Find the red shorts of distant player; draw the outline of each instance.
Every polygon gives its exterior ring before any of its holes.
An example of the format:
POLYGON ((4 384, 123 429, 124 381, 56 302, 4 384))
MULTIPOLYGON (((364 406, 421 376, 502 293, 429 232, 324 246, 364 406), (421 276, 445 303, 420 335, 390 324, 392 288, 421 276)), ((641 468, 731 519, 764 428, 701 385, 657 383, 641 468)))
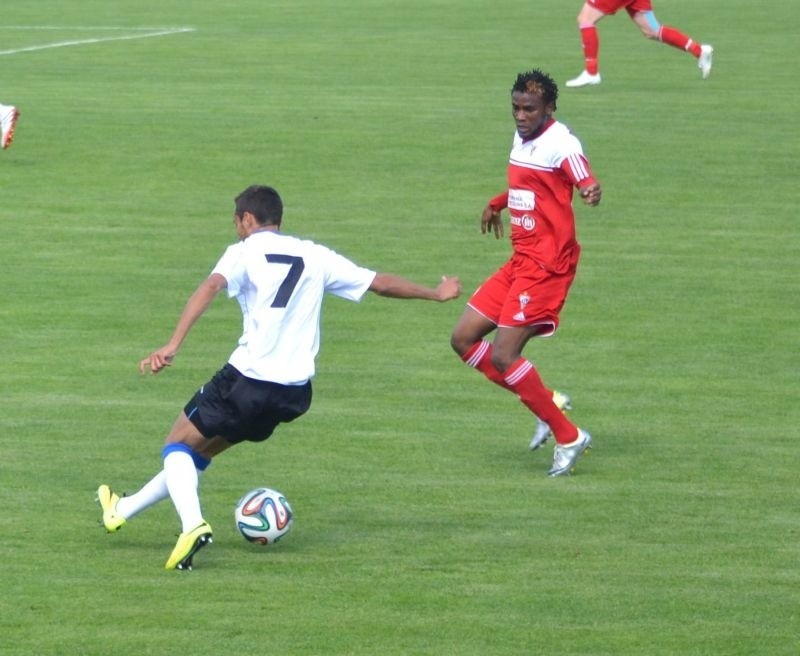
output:
POLYGON ((620 9, 625 8, 628 14, 632 16, 639 12, 645 12, 652 11, 652 5, 651 0, 586 0, 587 4, 596 9, 604 14, 610 15, 614 14, 620 9))
POLYGON ((559 323, 559 316, 576 273, 577 256, 572 266, 564 273, 560 274, 549 272, 523 255, 515 254, 510 260, 476 290, 468 302, 469 307, 501 327, 535 326, 537 336, 548 336, 554 333, 559 323))

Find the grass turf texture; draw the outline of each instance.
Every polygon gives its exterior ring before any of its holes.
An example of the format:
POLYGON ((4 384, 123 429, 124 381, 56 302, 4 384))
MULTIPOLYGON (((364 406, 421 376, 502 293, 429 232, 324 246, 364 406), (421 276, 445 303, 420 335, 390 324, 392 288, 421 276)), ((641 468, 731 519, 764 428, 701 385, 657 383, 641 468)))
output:
POLYGON ((584 257, 558 336, 527 349, 548 382, 573 394, 576 420, 594 433, 596 446, 571 479, 547 480, 550 452, 526 452, 532 422, 515 399, 458 363, 446 341, 463 303, 442 306, 368 298, 360 307, 335 299, 327 301, 313 408, 265 445, 235 448, 203 475, 201 493, 216 544, 200 553, 192 574, 162 571, 179 526, 167 501, 110 536, 100 528, 92 494, 100 481, 132 491, 158 469, 161 438, 186 399, 227 357, 239 328, 236 304, 220 299, 196 328, 171 371, 141 380, 135 362, 167 339, 183 302, 233 237, 232 196, 252 181, 274 184, 286 199, 286 231, 315 238, 364 264, 434 283, 443 272, 461 275, 467 294, 506 257, 509 244, 478 235, 477 218, 487 198, 502 189, 512 128, 507 94, 516 73, 536 64, 562 83, 581 69, 574 2, 211 2, 142 1, 126 8, 102 1, 17 3, 4 10, 1 50, 108 35, 107 27, 192 26, 192 33, 0 56, 3 101, 22 109, 15 144, 0 155, 3 367, 0 410, 2 436, 0 650, 4 655, 285 653, 292 654, 796 654, 798 648, 797 359, 797 236, 793 197, 796 128, 792 0, 770 3, 769 11, 743 0, 661 3, 658 18, 716 46, 715 72, 703 83, 691 57, 642 39, 623 14, 600 24, 603 86, 562 92, 557 115, 580 135, 606 192, 601 208, 577 210, 584 257), (274 549, 262 550, 243 541, 232 526, 233 505, 244 491, 260 484, 282 489, 297 512, 294 530, 274 549), (61 26, 58 30, 8 29, 13 26, 61 26))

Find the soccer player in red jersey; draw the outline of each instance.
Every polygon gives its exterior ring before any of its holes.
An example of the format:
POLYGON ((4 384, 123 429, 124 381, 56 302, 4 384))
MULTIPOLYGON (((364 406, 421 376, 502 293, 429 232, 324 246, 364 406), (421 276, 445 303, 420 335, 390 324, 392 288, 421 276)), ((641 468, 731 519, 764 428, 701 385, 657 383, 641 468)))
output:
POLYGON ((572 205, 573 191, 576 187, 584 203, 595 207, 601 200, 601 187, 594 177, 579 141, 565 125, 553 119, 559 89, 551 77, 537 69, 518 75, 511 91, 512 113, 516 126, 508 168, 508 190, 492 199, 481 214, 481 233, 503 236, 502 209, 508 209, 513 252, 509 260, 472 295, 451 336, 451 345, 464 362, 481 372, 491 381, 517 395, 548 434, 551 430, 556 442, 553 466, 548 473, 551 477, 569 474, 579 456, 592 444, 589 433, 572 424, 560 409, 565 405, 542 381, 533 364, 521 355, 530 338, 551 335, 557 330, 560 313, 575 275, 580 251, 575 232, 575 221, 572 205), (485 339, 494 330, 493 342, 485 339))
POLYGON ((646 38, 657 40, 690 53, 698 60, 698 65, 703 79, 707 79, 711 72, 713 49, 710 45, 698 43, 677 29, 660 24, 654 14, 651 0, 586 0, 577 18, 584 54, 585 68, 577 77, 566 82, 566 87, 580 87, 599 84, 601 80, 598 64, 599 40, 596 25, 603 17, 614 14, 623 7, 646 38))

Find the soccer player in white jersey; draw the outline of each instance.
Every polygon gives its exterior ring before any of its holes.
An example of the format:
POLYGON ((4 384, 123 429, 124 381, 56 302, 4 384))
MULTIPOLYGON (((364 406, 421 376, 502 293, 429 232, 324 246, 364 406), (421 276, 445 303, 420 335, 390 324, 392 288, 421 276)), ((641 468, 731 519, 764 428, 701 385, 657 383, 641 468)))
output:
POLYGON ((569 398, 546 388, 533 364, 521 355, 530 338, 553 335, 559 323, 559 315, 576 272, 580 251, 576 236, 572 201, 574 188, 586 204, 595 207, 601 200, 601 187, 594 177, 579 141, 566 126, 554 119, 558 90, 551 77, 538 70, 519 74, 511 91, 512 113, 516 126, 508 168, 508 189, 489 202, 481 216, 481 233, 502 237, 501 209, 508 208, 513 252, 511 258, 472 295, 451 337, 451 345, 465 363, 481 372, 491 381, 514 393, 537 418, 537 427, 529 448, 537 449, 552 432, 556 443, 553 464, 548 473, 551 477, 569 474, 578 458, 592 443, 589 433, 572 424, 562 411, 569 398), (492 342, 485 338, 493 330, 495 334, 492 342))
POLYGON ((97 489, 106 531, 115 532, 132 516, 170 496, 181 522, 181 534, 165 565, 166 569, 191 569, 195 552, 212 541, 212 529, 202 517, 198 489, 198 476, 217 455, 241 441, 265 441, 280 423, 291 421, 308 411, 311 400, 311 380, 318 351, 321 303, 325 292, 356 302, 368 291, 391 298, 446 301, 459 297, 462 288, 457 277, 443 277, 436 289, 424 286, 399 276, 363 268, 324 246, 280 233, 283 209, 279 194, 271 187, 253 185, 236 197, 233 222, 240 241, 228 247, 210 274, 190 297, 168 342, 140 361, 140 371, 156 374, 171 365, 190 329, 222 289, 239 302, 243 316, 243 333, 227 364, 193 396, 175 421, 162 450, 163 468, 134 495, 120 497, 104 484, 97 489))
POLYGON ((0 147, 5 150, 10 146, 13 140, 17 121, 20 114, 19 110, 14 106, 0 104, 0 147))

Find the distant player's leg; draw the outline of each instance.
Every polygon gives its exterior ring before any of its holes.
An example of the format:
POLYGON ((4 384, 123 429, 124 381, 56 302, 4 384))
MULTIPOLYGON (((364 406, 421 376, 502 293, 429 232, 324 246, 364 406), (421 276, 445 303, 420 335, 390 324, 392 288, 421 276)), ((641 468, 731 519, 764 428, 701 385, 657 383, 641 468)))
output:
POLYGON ((601 80, 599 72, 599 37, 596 25, 606 14, 586 2, 582 8, 577 19, 584 59, 584 69, 577 77, 567 81, 564 85, 573 88, 600 84, 601 80))
POLYGON ((688 52, 698 60, 698 65, 703 79, 707 79, 710 74, 712 65, 713 48, 709 45, 699 43, 676 28, 660 24, 652 10, 633 13, 631 17, 645 36, 651 39, 658 40, 675 48, 688 52))

